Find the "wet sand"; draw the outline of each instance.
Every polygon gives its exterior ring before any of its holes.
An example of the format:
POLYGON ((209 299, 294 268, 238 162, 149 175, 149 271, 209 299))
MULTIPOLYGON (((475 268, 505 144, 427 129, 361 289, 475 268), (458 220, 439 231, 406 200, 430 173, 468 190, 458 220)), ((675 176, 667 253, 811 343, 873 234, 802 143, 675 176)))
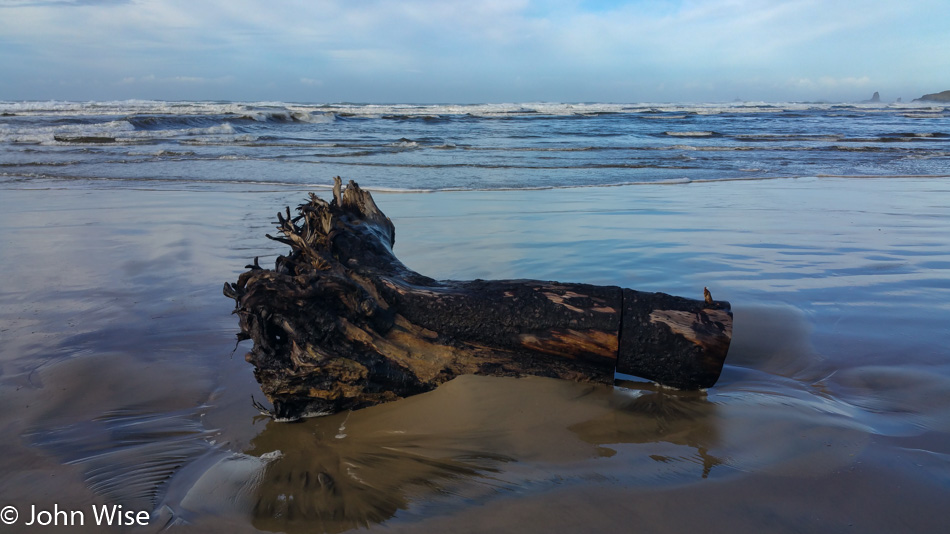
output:
POLYGON ((284 247, 265 238, 277 209, 303 201, 306 191, 163 191, 87 189, 4 189, 0 195, 0 262, 6 282, 0 289, 0 434, 0 505, 17 507, 22 520, 4 531, 40 531, 22 524, 31 507, 86 510, 86 525, 63 531, 97 531, 88 507, 107 503, 150 512, 149 526, 129 531, 342 532, 357 528, 388 532, 603 531, 932 532, 945 528, 950 487, 950 184, 943 179, 811 179, 634 186, 566 190, 374 195, 397 226, 396 252, 408 266, 436 278, 531 278, 618 285, 700 298, 703 286, 734 305, 736 334, 722 379, 705 394, 672 392, 626 377, 614 389, 539 378, 462 377, 426 394, 373 408, 290 424, 268 422, 251 406, 251 396, 263 400, 240 345, 235 348, 236 321, 220 288, 257 255, 268 265, 284 247))

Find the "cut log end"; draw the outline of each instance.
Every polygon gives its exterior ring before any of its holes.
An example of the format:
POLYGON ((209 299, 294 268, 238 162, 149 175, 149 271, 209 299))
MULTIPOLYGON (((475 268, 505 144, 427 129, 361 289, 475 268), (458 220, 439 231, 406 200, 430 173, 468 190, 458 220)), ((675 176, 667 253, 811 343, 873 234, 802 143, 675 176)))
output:
POLYGON ((621 343, 617 371, 652 380, 662 385, 683 389, 704 389, 713 386, 720 376, 731 340, 732 326, 732 315, 730 303, 722 301, 700 301, 658 293, 646 293, 625 289, 623 323, 620 334, 621 343))
POLYGON ((247 356, 264 393, 274 406, 273 417, 283 420, 360 408, 427 391, 463 373, 505 376, 535 375, 611 384, 615 370, 681 389, 709 388, 717 381, 731 340, 732 318, 728 302, 714 301, 706 289, 703 301, 615 287, 527 280, 499 281, 436 281, 407 269, 393 254, 395 228, 369 194, 352 181, 343 189, 340 177, 334 179, 333 200, 329 203, 312 194, 292 218, 290 211, 278 214, 277 240, 291 247, 289 255, 279 257, 273 270, 261 268, 256 259, 234 284, 225 284, 224 295, 235 300, 241 330, 239 337, 255 342, 247 356))

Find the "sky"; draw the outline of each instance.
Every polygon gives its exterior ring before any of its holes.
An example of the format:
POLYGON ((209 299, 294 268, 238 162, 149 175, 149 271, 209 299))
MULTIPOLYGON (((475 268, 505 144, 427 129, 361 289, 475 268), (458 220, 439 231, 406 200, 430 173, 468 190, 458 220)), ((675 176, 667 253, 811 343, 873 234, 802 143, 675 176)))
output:
POLYGON ((861 101, 877 90, 885 103, 950 89, 950 0, 655 0, 651 1, 569 0, 539 1, 523 0, 309 0, 0 0, 0 100, 121 100, 128 99, 404 103, 579 102, 861 101))

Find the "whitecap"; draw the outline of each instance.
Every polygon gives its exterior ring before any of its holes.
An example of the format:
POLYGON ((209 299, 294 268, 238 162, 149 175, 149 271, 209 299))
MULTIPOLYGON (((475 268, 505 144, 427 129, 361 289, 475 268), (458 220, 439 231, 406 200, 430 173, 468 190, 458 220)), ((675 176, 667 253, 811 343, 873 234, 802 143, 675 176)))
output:
POLYGON ((235 130, 231 123, 225 122, 223 124, 206 128, 200 128, 189 130, 189 133, 193 135, 203 134, 224 135, 234 134, 235 130))
POLYGON ((400 148, 418 148, 420 143, 409 139, 403 138, 398 141, 391 143, 388 146, 400 148))
POLYGON ((313 124, 328 124, 333 122, 337 119, 335 113, 307 112, 299 111, 292 114, 295 121, 313 124))

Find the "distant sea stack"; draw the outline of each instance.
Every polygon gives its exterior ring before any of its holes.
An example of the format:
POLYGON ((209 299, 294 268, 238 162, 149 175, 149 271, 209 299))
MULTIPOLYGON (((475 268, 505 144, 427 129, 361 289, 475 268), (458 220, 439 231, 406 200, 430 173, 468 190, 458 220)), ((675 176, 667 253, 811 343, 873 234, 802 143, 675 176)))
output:
POLYGON ((919 98, 914 100, 914 102, 920 101, 929 102, 950 102, 950 90, 946 90, 939 93, 927 94, 919 98))
POLYGON ((871 103, 879 103, 881 100, 879 92, 875 91, 872 96, 870 100, 871 103))

